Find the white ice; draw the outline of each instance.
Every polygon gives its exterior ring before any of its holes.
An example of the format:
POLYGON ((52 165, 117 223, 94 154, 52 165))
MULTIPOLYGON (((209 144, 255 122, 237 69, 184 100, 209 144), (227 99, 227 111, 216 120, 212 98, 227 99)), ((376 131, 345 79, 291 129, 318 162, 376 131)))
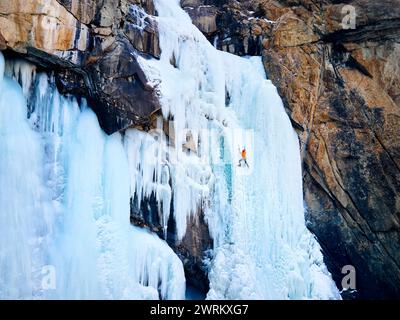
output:
POLYGON ((5 64, 0 54, 0 298, 104 299, 157 298, 176 299, 185 297, 185 280, 182 263, 164 241, 146 231, 129 225, 130 199, 136 195, 139 203, 154 194, 159 205, 160 217, 166 236, 169 214, 173 210, 178 242, 185 236, 188 217, 203 211, 214 241, 212 260, 208 261, 210 286, 207 299, 338 299, 339 294, 324 264, 319 245, 305 226, 302 192, 301 163, 298 141, 275 87, 266 79, 260 57, 242 58, 217 51, 191 22, 189 16, 180 8, 178 0, 155 0, 162 53, 160 60, 137 57, 147 76, 148 84, 158 90, 162 106, 162 117, 158 121, 158 129, 148 134, 133 128, 107 137, 100 128, 96 116, 83 102, 79 104, 74 98, 61 96, 48 76, 37 72, 29 63, 18 61, 7 64, 7 76, 3 79, 5 64), (237 167, 242 146, 247 148, 250 168, 237 167), (166 133, 162 129, 166 120, 172 120, 166 133), (44 270, 55 271, 53 279, 44 270))
MULTIPOLYGON (((192 24, 188 15, 180 8, 178 0, 155 0, 162 53, 160 61, 140 60, 147 73, 149 82, 160 91, 163 115, 174 119, 175 133, 185 129, 199 133, 201 143, 197 157, 202 159, 203 169, 212 172, 208 185, 211 195, 204 194, 203 208, 214 240, 214 257, 210 264, 210 286, 209 299, 246 299, 250 298, 267 299, 332 299, 340 297, 332 279, 324 264, 320 248, 314 237, 305 227, 300 156, 298 138, 290 123, 276 89, 266 77, 260 57, 241 58, 216 50, 192 24), (248 152, 249 169, 236 166, 241 156, 238 149, 245 146, 248 152), (209 129, 207 137, 201 133, 209 129)), ((179 149, 185 142, 180 135, 175 135, 173 144, 179 149)), ((184 219, 190 214, 187 210, 174 213, 181 216, 181 229, 185 228, 184 219)), ((192 193, 186 189, 186 201, 191 199, 192 193)), ((179 184, 172 186, 173 190, 179 190, 179 184)))
POLYGON ((3 78, 4 58, 0 53, 0 212, 0 298, 7 299, 160 299, 174 299, 185 298, 185 280, 182 263, 165 242, 157 237, 130 225, 130 184, 128 159, 120 133, 108 136, 100 129, 96 115, 83 102, 80 107, 74 98, 60 96, 53 81, 44 74, 35 75, 33 66, 18 61, 9 63, 7 67, 9 76, 3 78), (30 109, 28 113, 26 96, 30 98, 30 109))

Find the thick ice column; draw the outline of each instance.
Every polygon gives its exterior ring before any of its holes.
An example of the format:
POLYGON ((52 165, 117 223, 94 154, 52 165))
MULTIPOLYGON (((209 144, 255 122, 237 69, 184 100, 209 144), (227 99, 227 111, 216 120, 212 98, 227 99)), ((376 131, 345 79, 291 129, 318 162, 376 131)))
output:
POLYGON ((40 282, 36 281, 36 275, 41 273, 43 262, 41 240, 46 234, 46 225, 43 219, 48 207, 44 199, 45 191, 42 182, 42 159, 40 147, 40 138, 36 133, 31 131, 26 116, 27 111, 26 102, 20 86, 13 80, 4 75, 4 58, 0 52, 0 189, 0 298, 13 299, 32 298, 39 294, 40 282))
POLYGON ((5 62, 5 60, 3 55, 0 51, 0 90, 1 88, 4 76, 5 62))
POLYGON ((95 114, 84 103, 79 107, 75 99, 60 95, 51 79, 45 74, 26 76, 35 67, 21 62, 8 62, 7 72, 21 83, 22 87, 29 88, 26 93, 32 107, 27 120, 28 111, 24 93, 20 85, 9 77, 3 78, 4 60, 0 52, 0 190, 0 298, 103 299, 175 299, 184 297, 185 281, 182 263, 166 243, 157 237, 130 226, 130 186, 128 160, 120 133, 108 137, 101 129, 95 114), (43 270, 53 272, 54 282, 43 288, 43 270))

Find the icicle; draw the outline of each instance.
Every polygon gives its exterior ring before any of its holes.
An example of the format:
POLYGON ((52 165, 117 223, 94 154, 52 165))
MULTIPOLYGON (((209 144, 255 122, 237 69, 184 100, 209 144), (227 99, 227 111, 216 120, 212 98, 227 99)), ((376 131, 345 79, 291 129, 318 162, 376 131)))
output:
POLYGON ((13 80, 7 76, 3 77, 4 69, 4 58, 0 52, 0 187, 0 275, 0 298, 13 299, 33 298, 40 296, 40 281, 36 278, 41 272, 45 257, 41 253, 42 243, 47 231, 45 217, 49 204, 45 196, 45 189, 43 179, 40 137, 31 131, 26 116, 26 102, 21 87, 13 80))
MULTIPOLYGON (((31 109, 28 114, 26 101, 21 88, 17 82, 8 77, 3 78, 4 60, 0 52, 0 177, 0 298, 7 299, 13 298, 24 299, 39 298, 62 299, 178 299, 184 298, 185 280, 182 263, 163 240, 130 226, 130 181, 127 175, 129 168, 121 134, 106 136, 100 128, 95 114, 84 103, 79 107, 76 99, 59 95, 52 79, 42 73, 31 79, 22 75, 19 79, 23 88, 29 88, 28 96, 31 109), (48 270, 54 271, 54 283, 43 285, 43 275, 47 275, 48 270)), ((8 62, 8 66, 23 65, 26 70, 35 69, 27 64, 8 62)), ((164 183, 168 177, 160 173, 159 181, 164 183)), ((149 182, 153 172, 146 172, 149 182)))
MULTIPOLYGON (((209 199, 213 178, 211 166, 208 153, 201 154, 199 148, 207 144, 207 135, 203 136, 202 146, 198 142, 202 131, 206 131, 210 124, 209 118, 224 122, 225 96, 225 91, 222 64, 213 47, 204 38, 200 31, 193 27, 187 14, 181 10, 177 3, 159 1, 155 3, 159 13, 158 22, 162 52, 160 61, 138 59, 146 73, 149 82, 157 86, 161 96, 162 113, 165 119, 174 119, 169 122, 170 128, 168 145, 163 146, 167 153, 167 163, 171 181, 171 192, 174 206, 173 211, 177 230, 176 234, 177 240, 181 240, 186 232, 188 216, 196 214, 203 209, 203 204, 209 199)), ((143 197, 141 183, 145 189, 148 182, 145 176, 143 182, 139 176, 146 172, 142 170, 136 178, 136 193, 141 201, 143 197)), ((158 199, 168 198, 163 186, 158 194, 156 188, 152 188, 151 192, 155 191, 158 199)), ((163 209, 164 225, 167 226, 168 209, 167 202, 163 201, 166 208, 163 209)), ((161 172, 162 168, 153 165, 153 172, 161 172)), ((162 185, 157 181, 158 186, 162 185)))
POLYGON ((133 241, 135 245, 133 249, 136 267, 136 277, 142 285, 149 286, 153 288, 160 288, 160 297, 163 299, 183 299, 185 294, 185 282, 181 282, 184 277, 184 272, 181 261, 179 259, 168 246, 166 243, 161 243, 158 237, 138 228, 134 228, 134 234, 133 241))
POLYGON ((143 9, 137 5, 133 4, 130 4, 129 8, 129 12, 134 19, 135 20, 133 25, 132 26, 141 30, 145 30, 144 29, 147 25, 146 18, 148 15, 143 9))
POLYGON ((23 94, 27 97, 31 88, 32 88, 33 82, 35 78, 36 72, 36 67, 24 60, 15 60, 11 63, 7 63, 6 68, 6 74, 14 78, 21 85, 23 90, 23 94))

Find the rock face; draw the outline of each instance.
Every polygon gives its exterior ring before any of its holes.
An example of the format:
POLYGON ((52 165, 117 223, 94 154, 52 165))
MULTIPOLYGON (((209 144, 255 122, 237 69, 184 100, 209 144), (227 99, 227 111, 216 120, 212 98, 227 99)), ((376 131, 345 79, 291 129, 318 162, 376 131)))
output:
POLYGON ((15 1, 0 1, 0 49, 9 49, 46 68, 56 70, 57 83, 62 93, 73 93, 88 98, 94 107, 103 128, 106 132, 111 133, 131 125, 144 124, 150 121, 150 115, 160 107, 155 89, 148 84, 137 60, 138 55, 144 58, 159 57, 160 52, 156 25, 152 16, 155 12, 152 0, 34 0, 17 0, 15 1))
MULTIPOLYGON (((205 297, 209 289, 208 269, 205 263, 210 257, 208 256, 213 246, 213 241, 210 236, 208 225, 205 221, 203 212, 200 208, 197 214, 189 217, 188 221, 186 234, 181 241, 177 241, 175 237, 174 226, 172 222, 169 228, 169 233, 167 241, 182 261, 184 266, 187 283, 198 290, 205 297)), ((171 223, 174 219, 170 219, 171 223)))
MULTIPOLYGON (((294 126, 298 131, 301 143, 304 171, 304 188, 307 211, 307 225, 318 238, 324 250, 327 264, 340 289, 343 276, 341 272, 344 265, 352 265, 356 268, 357 290, 353 298, 400 298, 400 290, 400 152, 400 8, 397 0, 388 0, 377 3, 371 0, 337 2, 333 1, 291 0, 227 1, 213 1, 217 30, 212 35, 205 33, 220 49, 241 55, 262 51, 265 67, 269 77, 277 87, 294 126), (249 46, 249 38, 257 45, 261 43, 259 49, 249 46)), ((202 6, 211 1, 198 1, 202 6)))
MULTIPOLYGON (((321 7, 318 2, 306 1, 299 8, 290 8, 285 19, 281 23, 293 24, 292 19, 298 17, 306 23, 299 28, 291 27, 289 32, 302 34, 302 43, 292 42, 275 42, 275 35, 281 33, 278 25, 272 32, 271 45, 264 50, 265 65, 285 100, 288 111, 294 121, 305 130, 300 133, 304 162, 304 181, 305 197, 308 208, 307 220, 310 228, 317 236, 327 256, 328 266, 339 286, 343 276, 340 271, 344 265, 352 265, 356 268, 358 297, 363 298, 400 298, 400 254, 398 250, 400 234, 400 110, 398 95, 399 70, 400 10, 396 1, 385 1, 378 4, 371 1, 358 1, 353 5, 358 18, 355 22, 356 29, 345 29, 340 25, 344 16, 342 12, 343 5, 327 2, 321 7)), ((271 20, 278 20, 281 16, 278 12, 271 20)))
POLYGON ((171 206, 170 218, 169 218, 167 234, 166 235, 160 219, 162 215, 156 198, 153 194, 148 198, 142 200, 139 209, 137 203, 137 198, 131 200, 131 223, 138 226, 143 227, 157 234, 161 238, 167 241, 170 247, 174 250, 181 260, 184 266, 187 283, 196 289, 205 296, 209 290, 208 271, 204 263, 208 257, 209 250, 213 249, 213 241, 210 235, 207 223, 205 222, 203 210, 199 208, 198 213, 189 217, 186 234, 180 242, 176 237, 176 228, 173 216, 173 206, 171 206))
POLYGON ((6 43, 6 41, 1 33, 0 34, 0 50, 5 50, 7 48, 6 43))

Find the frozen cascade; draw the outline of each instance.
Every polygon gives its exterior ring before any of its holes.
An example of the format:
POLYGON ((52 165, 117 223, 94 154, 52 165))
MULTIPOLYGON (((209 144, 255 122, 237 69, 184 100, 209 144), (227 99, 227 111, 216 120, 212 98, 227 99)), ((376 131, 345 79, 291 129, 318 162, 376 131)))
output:
MULTIPOLYGON (((103 299, 177 299, 185 297, 185 281, 182 263, 165 242, 149 232, 131 226, 129 220, 130 200, 137 198, 139 208, 142 200, 155 194, 166 238, 169 215, 172 209, 176 226, 176 241, 181 240, 186 232, 187 218, 203 210, 214 241, 214 253, 209 265, 210 290, 207 299, 286 299, 339 298, 339 294, 323 262, 319 245, 305 227, 302 193, 301 165, 298 142, 275 88, 266 78, 260 57, 242 58, 217 51, 191 22, 190 17, 179 7, 179 0, 155 0, 162 52, 160 60, 148 60, 138 57, 148 79, 148 84, 157 88, 161 96, 162 118, 158 119, 157 130, 147 133, 134 129, 108 136, 103 133, 93 112, 81 101, 60 95, 51 78, 24 61, 5 62, 0 52, 0 298, 103 299), (237 149, 244 146, 248 149, 250 169, 238 167, 239 154, 237 149), (166 131, 165 122, 172 119, 166 131)), ((145 21, 145 12, 140 10, 140 21, 145 21)))
POLYGON ((285 112, 276 88, 266 78, 260 57, 241 58, 216 50, 192 24, 188 15, 180 8, 178 0, 155 0, 162 52, 160 60, 139 60, 147 74, 149 84, 157 87, 160 93, 164 119, 173 119, 172 127, 174 135, 169 138, 178 159, 188 153, 184 148, 188 131, 194 138, 197 149, 189 151, 194 166, 184 161, 167 162, 171 172, 173 197, 185 197, 179 201, 174 199, 174 206, 183 202, 183 206, 174 208, 179 238, 185 234, 186 218, 202 205, 214 239, 214 257, 210 265, 210 284, 209 299, 257 299, 335 299, 341 297, 324 264, 320 248, 314 237, 305 227, 300 155, 298 139, 285 112), (237 167, 239 157, 238 146, 248 148, 250 169, 237 167), (195 190, 201 190, 203 200, 192 196, 200 194, 195 190), (210 202, 204 201, 209 196, 210 202))
MULTIPOLYGON (((232 208, 231 231, 229 242, 217 248, 210 276, 211 289, 208 295, 208 299, 235 298, 280 299, 332 299, 341 298, 324 264, 319 245, 305 226, 303 200, 301 166, 298 138, 292 127, 276 89, 269 80, 266 80, 261 59, 257 57, 245 59, 221 53, 225 66, 226 87, 230 98, 228 109, 234 111, 239 123, 243 128, 253 130, 251 139, 236 138, 236 144, 245 145, 252 155, 248 159, 250 169, 232 165, 232 208)), ((235 161, 240 160, 238 155, 235 161)))
POLYGON ((3 77, 5 64, 3 56, 0 52, 0 214, 0 298, 32 298, 39 284, 35 279, 42 258, 38 251, 47 231, 44 221, 48 202, 45 198, 45 192, 42 182, 42 170, 40 142, 40 136, 31 130, 26 120, 26 107, 22 90, 16 82, 7 77, 3 77))
POLYGON ((130 182, 127 174, 129 167, 122 136, 118 133, 111 136, 105 135, 100 128, 95 114, 82 102, 80 107, 74 98, 60 96, 53 83, 43 72, 36 75, 35 68, 26 62, 19 61, 7 62, 7 68, 0 52, 0 204, 1 208, 0 223, 0 298, 36 299, 133 299, 179 299, 184 297, 185 281, 182 263, 165 242, 154 235, 130 225, 130 182), (29 95, 29 109, 25 101, 29 95), (5 68, 7 75, 3 77, 5 68))

